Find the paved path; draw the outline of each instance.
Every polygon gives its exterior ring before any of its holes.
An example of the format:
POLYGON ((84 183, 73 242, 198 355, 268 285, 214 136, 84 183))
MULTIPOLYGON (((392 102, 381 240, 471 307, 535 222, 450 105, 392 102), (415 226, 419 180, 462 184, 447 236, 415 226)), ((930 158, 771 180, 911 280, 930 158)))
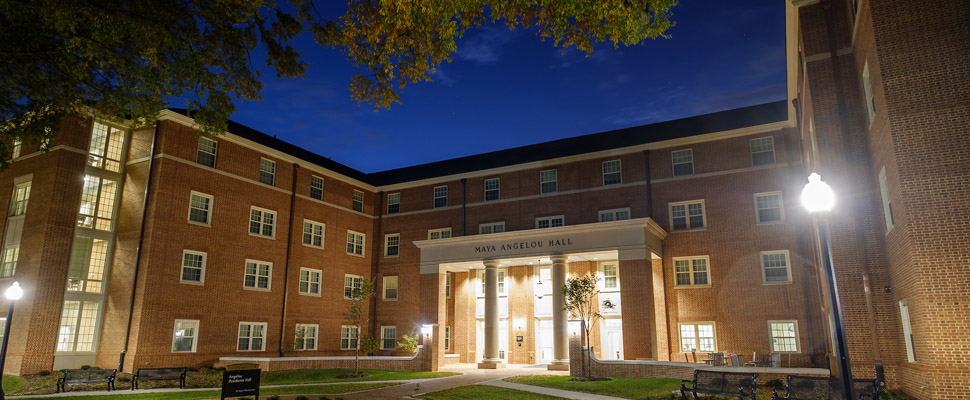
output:
POLYGON ((622 400, 621 398, 564 390, 516 383, 508 382, 501 380, 484 381, 481 385, 486 385, 536 393, 553 396, 572 399, 593 400, 622 400))
MULTIPOLYGON (((463 375, 438 378, 409 383, 344 395, 345 399, 409 399, 425 393, 494 381, 500 381, 505 378, 518 375, 568 375, 568 371, 548 371, 545 365, 510 365, 505 369, 489 370, 477 369, 476 364, 459 364, 442 367, 438 370, 459 372, 463 375)), ((544 388, 527 385, 522 385, 535 389, 530 391, 541 393, 537 390, 548 390, 544 388)), ((574 397, 577 392, 566 392, 570 395, 564 397, 574 397)))

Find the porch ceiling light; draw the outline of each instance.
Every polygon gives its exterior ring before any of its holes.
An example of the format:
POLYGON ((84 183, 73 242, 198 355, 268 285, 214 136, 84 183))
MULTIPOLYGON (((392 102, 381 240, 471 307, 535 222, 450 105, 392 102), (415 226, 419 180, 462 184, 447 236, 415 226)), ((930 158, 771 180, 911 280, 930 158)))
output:
POLYGON ((809 177, 809 182, 804 188, 802 192, 801 199, 802 204, 810 213, 825 212, 829 212, 833 208, 835 201, 835 197, 834 193, 827 183, 821 180, 820 175, 816 173, 812 173, 809 177))
POLYGON ((421 333, 424 335, 431 335, 432 331, 433 325, 428 324, 424 324, 423 326, 422 324, 421 333))

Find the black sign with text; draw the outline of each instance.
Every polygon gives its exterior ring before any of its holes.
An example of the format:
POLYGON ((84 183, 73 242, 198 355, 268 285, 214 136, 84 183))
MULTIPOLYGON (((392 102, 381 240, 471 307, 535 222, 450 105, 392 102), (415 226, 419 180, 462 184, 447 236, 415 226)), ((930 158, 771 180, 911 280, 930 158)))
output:
POLYGON ((256 364, 236 364, 228 366, 223 376, 221 399, 249 396, 253 396, 258 400, 260 377, 261 371, 256 364))

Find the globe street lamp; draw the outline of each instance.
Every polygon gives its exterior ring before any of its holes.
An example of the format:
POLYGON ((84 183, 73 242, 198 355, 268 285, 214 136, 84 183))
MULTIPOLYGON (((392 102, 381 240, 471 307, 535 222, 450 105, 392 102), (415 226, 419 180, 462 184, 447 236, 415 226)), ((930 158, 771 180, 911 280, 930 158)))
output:
POLYGON ((840 375, 843 386, 843 397, 849 399, 856 399, 853 385, 847 344, 842 319, 842 315, 831 254, 826 215, 833 207, 835 203, 835 195, 831 188, 823 181, 817 173, 812 173, 809 177, 809 182, 802 191, 801 202, 808 211, 817 218, 817 232, 822 254, 821 256, 827 279, 830 304, 829 305, 832 322, 836 336, 840 375))
MULTIPOLYGON (((19 282, 14 282, 4 293, 5 296, 9 304, 9 308, 6 320, 2 345, 0 348, 0 377, 1 379, 4 369, 7 348, 15 302, 21 298, 23 294, 23 290, 20 286, 19 282)), ((2 389, 2 385, 0 385, 0 400, 4 399, 5 395, 2 389)))

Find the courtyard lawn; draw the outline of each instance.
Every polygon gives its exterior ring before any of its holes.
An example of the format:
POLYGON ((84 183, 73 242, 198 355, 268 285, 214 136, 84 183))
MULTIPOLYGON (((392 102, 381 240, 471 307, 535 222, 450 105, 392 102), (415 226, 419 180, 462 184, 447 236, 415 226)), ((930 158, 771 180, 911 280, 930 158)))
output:
POLYGON ((563 398, 557 397, 499 387, 480 385, 468 385, 440 391, 428 393, 417 397, 421 399, 440 400, 452 399, 471 400, 489 400, 493 399, 510 400, 517 400, 521 399, 526 400, 536 399, 541 400, 566 400, 563 398))
POLYGON ((669 398, 672 392, 680 389, 680 380, 665 378, 612 378, 608 381, 598 381, 582 382, 570 381, 571 376, 551 375, 525 375, 510 377, 503 380, 510 382, 566 390, 609 396, 631 399, 662 399, 669 398))
POLYGON ((25 379, 21 377, 12 375, 2 375, 2 388, 4 393, 13 393, 18 391, 22 389, 27 383, 25 379))
MULTIPOLYGON (((317 385, 311 385, 265 388, 261 388, 260 397, 275 395, 320 395, 341 394, 398 385, 400 383, 349 383, 347 384, 317 385)), ((117 399, 152 400, 192 400, 220 398, 220 390, 201 390, 197 391, 187 391, 132 394, 138 392, 118 391, 118 394, 107 395, 73 396, 57 397, 58 400, 113 400, 117 399)), ((23 399, 45 399, 42 397, 24 397, 23 399)))
POLYGON ((353 369, 304 369, 302 370, 295 370, 268 372, 263 372, 261 376, 260 385, 269 385, 312 383, 349 382, 369 381, 400 380, 436 378, 457 375, 461 373, 451 372, 429 371, 407 372, 361 369, 361 371, 371 375, 366 377, 341 379, 336 377, 343 374, 351 373, 353 369))

